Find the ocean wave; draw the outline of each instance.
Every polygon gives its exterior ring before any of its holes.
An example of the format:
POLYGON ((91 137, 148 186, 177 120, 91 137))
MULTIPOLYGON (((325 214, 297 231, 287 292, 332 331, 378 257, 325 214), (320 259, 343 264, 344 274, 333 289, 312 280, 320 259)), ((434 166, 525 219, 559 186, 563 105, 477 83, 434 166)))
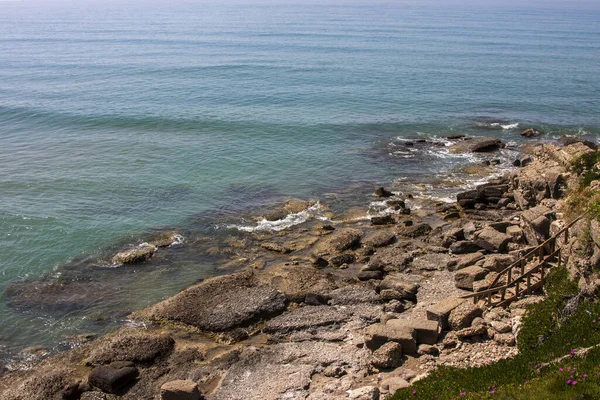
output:
POLYGON ((303 223, 311 219, 316 219, 325 221, 329 219, 322 215, 323 208, 319 202, 318 202, 302 211, 286 215, 286 217, 278 220, 270 221, 264 218, 258 221, 256 225, 254 226, 231 224, 225 225, 226 228, 231 229, 236 229, 240 231, 252 233, 253 232, 278 232, 303 223))

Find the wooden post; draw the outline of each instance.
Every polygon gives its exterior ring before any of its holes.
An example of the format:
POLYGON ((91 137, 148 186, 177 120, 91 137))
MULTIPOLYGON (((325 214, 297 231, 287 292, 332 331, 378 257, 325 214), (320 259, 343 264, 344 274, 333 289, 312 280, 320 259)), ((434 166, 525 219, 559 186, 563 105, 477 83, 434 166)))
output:
POLYGON ((531 281, 530 279, 531 275, 528 275, 527 278, 527 288, 526 293, 529 294, 531 293, 531 281))
POLYGON ((489 292, 488 295, 488 306, 491 306, 492 304, 492 292, 489 292))
POLYGON ((520 261, 521 270, 521 274, 522 276, 525 272, 525 267, 526 261, 523 257, 520 261))
POLYGON ((506 288, 504 288, 502 289, 501 300, 503 301, 505 300, 506 294, 506 288))
POLYGON ((507 275, 507 280, 506 285, 510 285, 512 282, 511 283, 512 277, 512 268, 508 270, 507 274, 508 276, 507 275))
POLYGON ((544 280, 544 266, 542 266, 540 273, 541 271, 541 283, 543 286, 544 280))
POLYGON ((516 281, 515 290, 515 299, 518 299, 519 293, 520 284, 520 280, 518 280, 516 281))

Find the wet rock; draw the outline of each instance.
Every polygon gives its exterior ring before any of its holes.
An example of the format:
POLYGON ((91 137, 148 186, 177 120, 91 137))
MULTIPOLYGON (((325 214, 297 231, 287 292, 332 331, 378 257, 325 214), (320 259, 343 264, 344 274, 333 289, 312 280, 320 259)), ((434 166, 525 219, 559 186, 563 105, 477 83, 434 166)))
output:
POLYGON ((133 315, 143 317, 153 320, 166 320, 186 324, 207 331, 223 331, 239 327, 247 326, 260 320, 274 316, 282 312, 287 307, 287 299, 285 295, 269 286, 260 284, 252 272, 246 272, 209 279, 147 309, 133 315))
POLYGON ((111 262, 118 264, 130 264, 141 263, 147 261, 152 258, 156 250, 155 246, 148 244, 144 244, 134 248, 121 251, 114 255, 111 262))
POLYGON ((381 198, 385 198, 390 197, 394 195, 395 194, 391 192, 382 187, 379 187, 379 188, 375 190, 374 195, 381 198))
POLYGON ((543 132, 537 129, 533 128, 528 128, 520 132, 520 135, 524 137, 534 137, 542 134, 543 132))
POLYGON ((348 313, 331 306, 304 306, 296 309, 276 317, 267 322, 265 328, 265 332, 276 332, 285 333, 297 330, 307 329, 316 327, 334 325, 346 321, 349 317, 348 313))
POLYGON ((472 266, 461 269, 455 275, 455 286, 458 288, 473 291, 473 282, 483 279, 487 275, 488 271, 480 267, 475 266, 472 266))
POLYGON ((166 383, 162 385, 160 390, 161 400, 201 400, 201 395, 197 385, 195 382, 188 380, 174 380, 166 383))
POLYGON ((149 240, 149 244, 158 248, 168 247, 175 244, 182 242, 183 238, 178 232, 165 232, 149 240))
POLYGON ((411 254, 402 249, 396 248, 385 248, 377 251, 369 263, 369 269, 389 272, 394 271, 403 271, 409 264, 413 258, 411 254))
POLYGON ((419 224, 413 224, 415 225, 405 227, 399 230, 398 234, 405 237, 415 238, 427 235, 432 231, 432 227, 424 222, 419 224))
POLYGON ((133 383, 138 375, 138 369, 132 366, 99 366, 94 368, 88 377, 89 384, 105 392, 113 394, 119 394, 122 389, 133 383))
POLYGON ((328 293, 331 299, 330 302, 333 305, 347 305, 367 303, 376 303, 381 301, 381 299, 374 289, 361 285, 350 285, 334 290, 328 293))
POLYGON ((450 152, 456 154, 472 153, 477 152, 490 152, 498 149, 503 146, 501 140, 497 138, 485 137, 474 137, 472 138, 465 138, 461 141, 451 146, 449 149, 450 152))
POLYGON ((440 325, 441 329, 446 329, 449 327, 448 320, 450 313, 456 308, 460 305, 466 300, 455 297, 448 297, 427 309, 427 319, 429 320, 436 321, 440 325))
POLYGON ((482 249, 477 244, 472 241, 459 241, 451 244, 449 248, 450 252, 454 254, 464 254, 477 252, 482 249))
POLYGON ((371 364, 377 368, 383 368, 385 369, 399 367, 402 363, 402 348, 400 344, 393 342, 388 342, 373 352, 371 364))
POLYGON ((486 227, 477 234, 474 243, 478 246, 488 251, 493 252, 501 252, 505 251, 507 245, 511 238, 511 237, 490 227, 486 227))
POLYGON ((289 248, 276 243, 270 242, 264 242, 260 244, 261 247, 267 250, 279 253, 286 254, 290 253, 293 250, 289 248))
POLYGON ((168 335, 158 335, 141 332, 118 332, 116 335, 104 338, 96 345, 86 361, 91 364, 106 364, 118 361, 127 361, 139 363, 150 363, 160 357, 164 357, 171 353, 175 344, 174 340, 168 335))
POLYGON ((395 224, 395 222, 394 218, 390 215, 386 215, 384 216, 375 216, 371 217, 371 224, 376 226, 387 225, 391 225, 395 224))
POLYGON ((474 319, 483 316, 483 311, 478 307, 474 304, 468 301, 465 301, 452 310, 449 314, 448 319, 448 323, 449 327, 453 330, 460 330, 471 326, 474 319))
POLYGON ((353 400, 379 400, 380 396, 379 388, 372 386, 367 386, 361 388, 348 391, 348 399, 353 400))
POLYGON ((391 232, 387 230, 378 230, 367 235, 363 241, 363 245, 374 247, 374 248, 387 246, 394 243, 397 237, 391 232))

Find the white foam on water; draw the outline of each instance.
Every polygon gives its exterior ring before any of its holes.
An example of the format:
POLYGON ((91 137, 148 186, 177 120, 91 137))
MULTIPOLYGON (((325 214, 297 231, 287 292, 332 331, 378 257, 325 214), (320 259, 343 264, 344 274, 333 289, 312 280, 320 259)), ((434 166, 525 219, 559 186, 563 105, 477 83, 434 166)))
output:
POLYGON ((181 245, 185 242, 185 240, 184 236, 178 234, 174 236, 174 240, 175 239, 168 247, 171 247, 181 245))
POLYGON ((271 221, 265 219, 259 220, 255 226, 248 226, 232 224, 225 225, 226 228, 231 229, 236 229, 245 232, 275 232, 284 230, 293 226, 298 225, 314 218, 324 221, 329 220, 320 214, 323 210, 321 204, 318 202, 302 211, 297 213, 288 214, 285 218, 277 220, 271 221))
POLYGON ((510 130, 515 129, 519 127, 519 123, 514 123, 510 124, 500 125, 503 130, 510 130))

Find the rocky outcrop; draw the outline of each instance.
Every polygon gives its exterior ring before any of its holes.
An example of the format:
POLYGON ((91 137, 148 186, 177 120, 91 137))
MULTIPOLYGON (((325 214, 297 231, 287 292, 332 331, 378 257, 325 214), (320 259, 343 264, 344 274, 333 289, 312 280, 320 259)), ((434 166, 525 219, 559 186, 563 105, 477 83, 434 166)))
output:
POLYGON ((90 364, 108 364, 113 362, 124 361, 139 363, 150 363, 160 357, 164 357, 171 353, 175 344, 174 340, 170 336, 164 335, 158 335, 135 332, 130 333, 126 332, 119 332, 115 335, 104 338, 98 343, 90 354, 86 361, 90 364))
POLYGON ((146 243, 134 248, 129 249, 121 251, 114 255, 112 259, 113 263, 120 264, 132 264, 144 262, 149 260, 154 254, 157 248, 156 246, 146 243))
POLYGON ((450 152, 457 154, 469 153, 482 152, 488 152, 496 150, 504 146, 500 139, 496 138, 488 137, 471 137, 469 138, 464 138, 460 141, 449 148, 450 152))

